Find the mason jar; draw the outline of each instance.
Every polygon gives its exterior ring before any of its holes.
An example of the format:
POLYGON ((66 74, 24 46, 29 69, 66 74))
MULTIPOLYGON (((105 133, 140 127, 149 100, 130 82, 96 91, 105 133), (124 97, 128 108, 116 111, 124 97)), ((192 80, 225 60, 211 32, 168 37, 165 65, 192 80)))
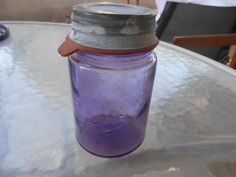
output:
POLYGON ((151 9, 137 6, 113 3, 87 3, 74 6, 72 14, 72 31, 59 49, 59 53, 69 58, 69 69, 71 82, 73 106, 76 126, 76 137, 81 146, 91 153, 101 156, 108 157, 120 156, 129 153, 138 147, 144 139, 146 126, 156 67, 156 56, 153 50, 157 44, 158 40, 155 36, 155 15, 151 9), (112 7, 113 10, 106 11, 112 7), (125 13, 124 9, 129 10, 125 13), (150 25, 145 27, 144 25, 150 25))

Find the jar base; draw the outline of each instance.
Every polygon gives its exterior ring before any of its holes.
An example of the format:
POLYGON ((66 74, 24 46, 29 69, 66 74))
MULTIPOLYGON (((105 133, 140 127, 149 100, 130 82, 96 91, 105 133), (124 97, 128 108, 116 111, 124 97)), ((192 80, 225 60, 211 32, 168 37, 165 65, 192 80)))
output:
POLYGON ((121 157, 127 155, 131 153, 141 146, 141 145, 143 142, 144 138, 141 140, 139 144, 132 149, 124 153, 120 154, 109 155, 99 154, 91 151, 82 145, 79 140, 77 136, 77 135, 75 136, 78 143, 82 148, 91 154, 92 154, 98 157, 108 158, 112 158, 121 157))

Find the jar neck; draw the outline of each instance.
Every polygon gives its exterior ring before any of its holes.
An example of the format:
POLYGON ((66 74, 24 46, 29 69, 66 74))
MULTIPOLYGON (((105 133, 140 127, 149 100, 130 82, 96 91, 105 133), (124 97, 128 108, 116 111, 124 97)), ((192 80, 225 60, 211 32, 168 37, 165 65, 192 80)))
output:
POLYGON ((156 56, 154 52, 152 51, 148 51, 150 52, 146 52, 131 54, 117 55, 101 54, 97 54, 81 52, 77 52, 72 55, 71 58, 76 61, 80 63, 88 66, 106 69, 125 69, 136 68, 151 64, 156 61, 156 56))

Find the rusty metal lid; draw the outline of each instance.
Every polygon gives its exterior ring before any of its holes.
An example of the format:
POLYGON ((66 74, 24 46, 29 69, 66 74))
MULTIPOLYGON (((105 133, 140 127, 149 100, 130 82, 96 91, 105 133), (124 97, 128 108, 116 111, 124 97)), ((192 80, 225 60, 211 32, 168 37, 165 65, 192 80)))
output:
POLYGON ((158 44, 158 40, 155 34, 156 26, 155 15, 156 17, 156 10, 140 6, 124 4, 120 3, 112 3, 104 2, 102 3, 84 3, 73 6, 72 11, 71 18, 72 24, 71 22, 72 31, 67 37, 65 42, 59 49, 59 53, 65 56, 77 50, 91 49, 95 51, 101 51, 101 53, 106 53, 106 51, 114 51, 119 53, 119 51, 134 51, 153 48, 158 44))

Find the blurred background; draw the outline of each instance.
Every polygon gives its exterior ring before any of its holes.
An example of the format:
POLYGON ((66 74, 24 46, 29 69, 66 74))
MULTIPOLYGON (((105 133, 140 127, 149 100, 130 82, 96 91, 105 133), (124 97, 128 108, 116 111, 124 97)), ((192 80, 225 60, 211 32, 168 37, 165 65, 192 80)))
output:
MULTIPOLYGON (((122 3, 126 1, 122 0, 68 0, 70 1, 62 0, 1 0, 0 11, 0 21, 3 20, 19 20, 40 21, 65 22, 68 22, 69 20, 70 15, 72 6, 78 3, 87 2, 102 2, 106 1, 111 2, 117 2, 122 3)), ((156 8, 155 4, 155 0, 142 0, 141 2, 140 0, 140 5, 153 8, 156 8)), ((135 4, 135 0, 131 1, 133 0, 130 1, 131 4, 135 4)))

